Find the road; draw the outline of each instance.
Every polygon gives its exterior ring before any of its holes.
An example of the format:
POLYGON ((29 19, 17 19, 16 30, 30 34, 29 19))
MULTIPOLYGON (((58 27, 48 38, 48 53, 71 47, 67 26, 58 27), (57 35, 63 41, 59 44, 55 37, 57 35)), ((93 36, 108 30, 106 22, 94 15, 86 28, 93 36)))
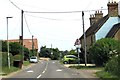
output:
POLYGON ((51 60, 47 61, 43 60, 38 63, 34 64, 30 67, 26 68, 23 70, 19 72, 18 73, 11 76, 8 78, 37 78, 35 79, 40 78, 90 78, 85 74, 81 73, 77 70, 72 69, 68 68, 63 65, 62 65, 56 60, 51 60))

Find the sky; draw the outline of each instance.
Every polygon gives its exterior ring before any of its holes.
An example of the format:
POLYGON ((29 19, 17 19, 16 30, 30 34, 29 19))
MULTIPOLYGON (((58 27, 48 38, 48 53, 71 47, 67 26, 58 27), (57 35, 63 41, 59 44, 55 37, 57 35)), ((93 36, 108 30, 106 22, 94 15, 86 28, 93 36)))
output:
POLYGON ((33 34, 34 38, 36 38, 38 39, 38 43, 39 49, 41 46, 45 46, 49 48, 51 47, 51 43, 53 48, 57 48, 60 50, 68 50, 75 49, 75 48, 74 44, 76 39, 80 37, 83 33, 83 29, 82 24, 83 26, 82 19, 82 15, 81 11, 85 11, 84 14, 84 18, 85 24, 84 22, 85 29, 86 31, 88 27, 89 29, 90 24, 89 20, 90 14, 94 14, 96 12, 92 10, 97 10, 106 9, 106 10, 102 10, 105 16, 107 14, 107 4, 109 0, 0 0, 0 11, 1 9, 0 18, 0 40, 6 40, 7 38, 7 22, 6 17, 14 17, 8 19, 8 25, 9 39, 19 39, 19 37, 21 34, 21 10, 25 11, 24 12, 24 16, 23 27, 24 31, 23 36, 24 39, 31 39, 33 34), (71 12, 73 11, 73 13, 29 13, 32 12, 71 12), (75 11, 80 11, 78 12, 74 12, 75 11), (15 5, 11 4, 14 3, 15 5))

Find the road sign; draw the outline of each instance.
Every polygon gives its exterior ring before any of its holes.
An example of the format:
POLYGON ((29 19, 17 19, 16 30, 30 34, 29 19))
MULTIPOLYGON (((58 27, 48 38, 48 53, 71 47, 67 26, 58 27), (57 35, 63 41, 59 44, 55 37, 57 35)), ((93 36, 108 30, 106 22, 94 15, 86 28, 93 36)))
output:
POLYGON ((78 39, 77 38, 74 45, 80 45, 80 40, 78 39))

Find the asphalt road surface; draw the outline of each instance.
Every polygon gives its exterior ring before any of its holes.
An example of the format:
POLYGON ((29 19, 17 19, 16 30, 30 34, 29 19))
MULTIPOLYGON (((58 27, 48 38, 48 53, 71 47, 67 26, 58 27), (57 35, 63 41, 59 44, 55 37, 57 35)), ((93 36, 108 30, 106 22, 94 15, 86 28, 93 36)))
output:
POLYGON ((80 73, 79 74, 78 70, 71 69, 66 67, 65 66, 60 64, 58 61, 54 60, 51 60, 47 61, 43 60, 38 63, 34 64, 30 67, 26 68, 23 70, 9 77, 10 78, 37 78, 35 79, 40 78, 88 78, 86 74, 80 73))

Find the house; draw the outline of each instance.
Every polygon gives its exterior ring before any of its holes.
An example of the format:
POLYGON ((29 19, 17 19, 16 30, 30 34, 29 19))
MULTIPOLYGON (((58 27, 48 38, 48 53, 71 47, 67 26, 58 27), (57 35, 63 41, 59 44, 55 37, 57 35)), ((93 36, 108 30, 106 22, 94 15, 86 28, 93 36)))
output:
MULTIPOLYGON (((23 45, 30 50, 32 50, 32 46, 33 44, 33 48, 36 49, 34 50, 38 52, 38 42, 36 38, 34 40, 33 38, 33 43, 32 43, 32 39, 23 39, 23 45)), ((18 39, 11 39, 13 40, 9 40, 9 42, 20 42, 20 40, 18 39)))
MULTIPOLYGON (((120 40, 120 17, 118 15, 118 3, 114 1, 115 2, 111 1, 113 2, 108 2, 107 7, 108 5, 108 13, 107 15, 103 17, 103 15, 102 11, 97 11, 96 10, 95 15, 90 15, 90 27, 86 30, 85 35, 86 33, 86 49, 88 53, 89 51, 89 49, 92 44, 98 40, 102 38, 113 38, 117 40, 120 40)), ((81 46, 83 49, 84 51, 84 39, 83 35, 79 38, 81 42, 81 46)))

